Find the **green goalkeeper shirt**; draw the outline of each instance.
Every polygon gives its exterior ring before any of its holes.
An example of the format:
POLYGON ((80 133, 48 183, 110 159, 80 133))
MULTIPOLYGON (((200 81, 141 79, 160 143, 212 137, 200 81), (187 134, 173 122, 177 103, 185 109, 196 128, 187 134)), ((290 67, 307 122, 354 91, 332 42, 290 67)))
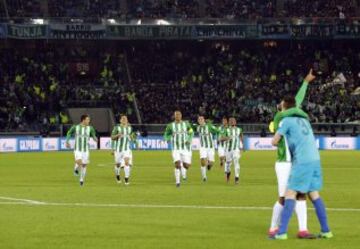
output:
MULTIPOLYGON (((276 132, 278 128, 280 122, 284 117, 289 116, 300 116, 304 117, 305 114, 307 119, 307 114, 304 112, 299 108, 304 100, 308 85, 308 82, 304 81, 303 82, 295 97, 296 103, 296 108, 292 108, 283 112, 279 111, 275 114, 273 122, 274 122, 274 131, 276 132)), ((279 142, 278 146, 277 147, 277 161, 280 162, 291 162, 291 155, 288 148, 287 142, 285 137, 283 137, 279 142)))

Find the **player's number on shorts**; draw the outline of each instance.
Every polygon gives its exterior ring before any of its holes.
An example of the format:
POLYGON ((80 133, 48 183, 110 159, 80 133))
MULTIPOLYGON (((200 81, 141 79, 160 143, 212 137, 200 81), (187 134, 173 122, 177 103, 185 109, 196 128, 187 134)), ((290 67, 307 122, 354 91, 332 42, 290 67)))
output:
POLYGON ((300 118, 299 119, 298 117, 297 122, 302 128, 302 130, 301 130, 303 135, 308 135, 310 130, 307 124, 304 119, 300 118))

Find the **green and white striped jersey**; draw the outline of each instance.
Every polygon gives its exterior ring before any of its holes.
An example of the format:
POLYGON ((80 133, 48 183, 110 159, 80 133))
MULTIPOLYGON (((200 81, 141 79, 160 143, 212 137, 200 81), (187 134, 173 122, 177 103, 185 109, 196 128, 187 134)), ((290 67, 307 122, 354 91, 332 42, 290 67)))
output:
POLYGON ((238 149, 240 149, 241 144, 240 143, 240 136, 242 133, 242 129, 238 127, 230 127, 226 129, 225 136, 229 138, 230 139, 226 141, 225 146, 226 151, 230 151, 238 149))
POLYGON ((171 141, 172 146, 172 150, 186 150, 190 151, 191 149, 191 144, 193 136, 193 130, 190 124, 186 121, 182 121, 178 123, 177 122, 173 122, 167 125, 164 135, 164 139, 167 141, 171 141))
POLYGON ((91 126, 84 126, 80 124, 76 125, 73 125, 67 133, 66 140, 67 143, 73 135, 75 138, 75 142, 74 151, 83 152, 88 152, 89 150, 89 140, 91 136, 94 139, 96 139, 96 134, 94 128, 91 126))
POLYGON ((129 150, 131 150, 131 142, 133 139, 133 135, 132 128, 130 125, 126 126, 120 125, 116 125, 113 130, 111 135, 113 136, 116 135, 121 134, 123 135, 115 140, 112 140, 112 146, 113 150, 117 152, 121 152, 129 150))
POLYGON ((217 134, 218 130, 217 129, 214 125, 208 123, 203 125, 198 125, 196 129, 200 139, 200 144, 201 148, 214 148, 214 143, 213 136, 217 134))
POLYGON ((225 141, 221 141, 219 140, 223 137, 225 137, 226 131, 229 128, 227 127, 226 127, 222 125, 218 127, 218 147, 225 148, 226 141, 225 143, 225 141))

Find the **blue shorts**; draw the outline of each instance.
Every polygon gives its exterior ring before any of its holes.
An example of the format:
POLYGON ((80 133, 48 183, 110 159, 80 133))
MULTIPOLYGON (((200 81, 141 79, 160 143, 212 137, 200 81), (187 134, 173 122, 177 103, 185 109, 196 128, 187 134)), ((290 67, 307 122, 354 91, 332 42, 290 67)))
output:
POLYGON ((303 193, 307 193, 315 191, 320 191, 322 187, 323 182, 322 177, 322 173, 320 161, 311 162, 302 164, 294 164, 291 169, 287 187, 288 189, 303 193))

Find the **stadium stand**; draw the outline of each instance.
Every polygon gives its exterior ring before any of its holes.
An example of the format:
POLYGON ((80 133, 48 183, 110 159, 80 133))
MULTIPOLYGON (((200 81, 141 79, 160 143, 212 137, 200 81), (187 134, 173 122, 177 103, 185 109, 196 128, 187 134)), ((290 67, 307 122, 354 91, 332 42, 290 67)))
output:
MULTIPOLYGON (((345 18, 358 16, 358 1, 354 0, 307 0, 303 1, 297 0, 268 0, 264 1, 260 0, 238 0, 234 1, 230 0, 106 0, 95 0, 91 1, 85 0, 66 0, 62 1, 50 0, 38 1, 40 0, 13 0, 0 2, 0 9, 4 9, 5 2, 10 17, 88 17, 123 18, 126 16, 129 18, 194 18, 205 17, 235 19, 252 19, 276 17, 309 17, 316 18, 318 17, 345 18)), ((5 17, 5 11, 0 11, 1 16, 5 17)))
POLYGON ((174 109, 181 108, 187 118, 195 120, 197 114, 204 113, 211 119, 218 121, 225 115, 236 115, 241 123, 267 123, 272 119, 280 96, 295 92, 308 68, 313 67, 319 73, 316 85, 309 87, 309 96, 305 103, 304 108, 309 111, 313 122, 331 122, 338 123, 356 121, 360 116, 359 102, 350 95, 360 85, 359 78, 360 67, 356 62, 360 56, 360 52, 343 44, 334 47, 330 44, 287 43, 271 47, 259 43, 255 46, 245 45, 246 49, 233 42, 211 42, 207 43, 189 42, 182 45, 178 42, 153 41, 139 44, 126 43, 124 51, 122 46, 111 51, 100 48, 83 48, 43 49, 31 55, 25 51, 10 49, 3 50, 0 65, 2 90, 0 98, 4 100, 5 105, 1 107, 1 126, 10 129, 39 129, 39 124, 55 123, 61 123, 60 114, 69 106, 101 106, 112 107, 115 113, 125 112, 134 117, 133 98, 135 93, 138 99, 138 106, 144 123, 166 123, 174 109), (339 73, 346 79, 345 83, 327 87, 338 78, 339 73), (125 70, 128 63, 131 82, 125 70))
MULTIPOLYGON (((3 130, 39 130, 69 122, 66 112, 67 108, 76 106, 111 107, 115 113, 126 113, 134 120, 139 121, 139 115, 143 123, 166 123, 173 109, 181 108, 187 119, 195 120, 197 114, 201 113, 218 122, 223 115, 235 115, 241 123, 268 123, 272 118, 281 95, 295 92, 307 70, 312 67, 318 72, 317 84, 309 88, 310 94, 303 107, 310 112, 312 123, 347 123, 356 121, 360 118, 358 95, 351 95, 360 88, 358 59, 360 52, 352 41, 322 41, 318 42, 269 40, 255 41, 226 41, 218 38, 218 41, 123 41, 119 43, 105 42, 64 43, 37 41, 26 41, 34 50, 18 44, 1 46, 0 70, 2 87, 0 91, 0 98, 4 104, 0 107, 0 124, 3 130)), ((101 18, 137 19, 202 20, 193 18, 224 18, 228 20, 242 20, 262 24, 261 19, 274 21, 280 25, 284 16, 288 22, 305 22, 309 17, 312 21, 322 17, 343 19, 357 26, 358 20, 350 18, 359 16, 358 1, 318 0, 314 1, 282 0, 253 1, 247 0, 230 1, 226 0, 136 0, 132 1, 76 0, 57 1, 53 0, 15 0, 0 2, 0 14, 2 18, 42 17, 75 18, 78 22, 82 17, 101 18)), ((278 30, 271 27, 265 30, 267 35, 281 35, 278 30)), ((323 33, 308 29, 302 31, 307 37, 323 33)), ((326 34, 330 34, 330 29, 326 29, 326 34)))

